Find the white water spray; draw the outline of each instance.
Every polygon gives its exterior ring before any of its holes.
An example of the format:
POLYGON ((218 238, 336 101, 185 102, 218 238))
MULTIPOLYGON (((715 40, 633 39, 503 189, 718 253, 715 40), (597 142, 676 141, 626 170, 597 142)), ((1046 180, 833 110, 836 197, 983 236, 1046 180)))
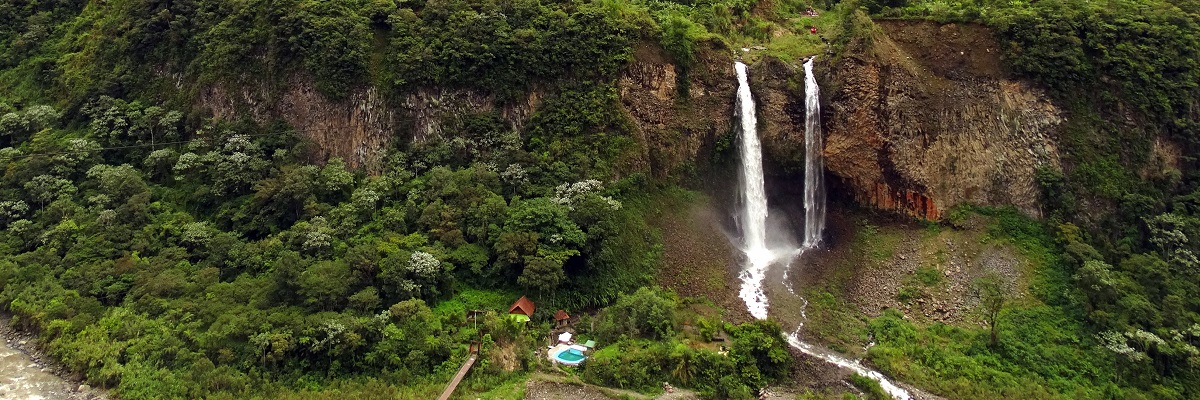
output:
POLYGON ((823 141, 820 120, 819 88, 812 70, 815 56, 803 64, 806 77, 805 83, 806 99, 805 142, 806 146, 805 163, 805 182, 804 189, 805 227, 803 247, 807 249, 817 247, 820 243, 825 223, 825 193, 823 182, 823 141))
POLYGON ((762 165, 761 146, 757 133, 755 107, 749 85, 746 65, 736 61, 735 68, 739 82, 737 103, 740 120, 741 152, 741 168, 740 175, 742 210, 739 220, 743 242, 742 249, 747 258, 747 263, 740 276, 743 283, 739 295, 746 304, 749 311, 755 318, 763 319, 767 317, 768 300, 763 290, 763 281, 768 267, 775 258, 773 252, 766 246, 767 232, 766 223, 768 211, 762 165))
MULTIPOLYGON (((763 282, 768 267, 780 258, 787 257, 783 278, 788 291, 793 291, 787 276, 791 261, 807 250, 820 246, 825 222, 825 193, 823 185, 823 143, 820 122, 819 89, 812 71, 815 56, 804 64, 806 79, 806 101, 805 141, 806 147, 804 199, 805 218, 804 241, 800 248, 774 249, 768 248, 767 216, 768 212, 762 166, 761 145, 757 136, 756 117, 745 64, 739 62, 735 63, 739 86, 737 100, 740 125, 742 166, 740 175, 742 210, 738 220, 742 235, 742 250, 748 260, 741 274, 742 285, 739 295, 745 302, 750 313, 756 318, 765 319, 768 313, 768 301, 763 289, 763 282)), ((804 353, 877 381, 886 392, 897 399, 911 399, 909 392, 890 381, 880 373, 867 368, 857 361, 844 358, 836 353, 800 340, 799 332, 804 323, 807 301, 801 298, 805 305, 800 309, 802 318, 796 331, 787 337, 788 344, 804 353)))

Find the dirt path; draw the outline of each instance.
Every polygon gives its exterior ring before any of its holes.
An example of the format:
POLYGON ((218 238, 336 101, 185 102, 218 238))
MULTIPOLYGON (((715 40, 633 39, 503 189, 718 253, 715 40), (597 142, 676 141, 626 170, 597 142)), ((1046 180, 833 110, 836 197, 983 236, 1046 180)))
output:
POLYGON ((526 392, 525 399, 530 400, 600 400, 619 399, 656 400, 692 400, 700 398, 693 391, 682 389, 675 389, 670 393, 663 393, 657 396, 646 395, 634 391, 596 386, 581 382, 576 378, 570 378, 559 376, 539 373, 534 375, 526 384, 526 392))

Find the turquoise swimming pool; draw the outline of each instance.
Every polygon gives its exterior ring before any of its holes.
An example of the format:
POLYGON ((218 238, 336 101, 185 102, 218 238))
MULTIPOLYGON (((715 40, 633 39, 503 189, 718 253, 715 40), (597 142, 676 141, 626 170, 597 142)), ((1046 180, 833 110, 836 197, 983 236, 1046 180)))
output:
POLYGON ((581 352, 575 349, 566 349, 554 355, 555 360, 566 365, 577 365, 586 358, 581 352))

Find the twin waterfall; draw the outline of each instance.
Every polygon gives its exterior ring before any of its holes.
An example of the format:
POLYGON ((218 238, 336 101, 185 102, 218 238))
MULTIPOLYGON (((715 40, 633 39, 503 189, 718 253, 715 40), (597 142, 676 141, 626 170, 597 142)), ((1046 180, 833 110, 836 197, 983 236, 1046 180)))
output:
MULTIPOLYGON (((734 64, 738 79, 737 109, 740 122, 741 154, 740 188, 742 209, 738 221, 742 236, 742 248, 747 260, 741 276, 743 284, 739 294, 754 317, 765 320, 768 313, 768 300, 762 288, 767 269, 775 262, 787 262, 806 249, 818 247, 825 222, 825 194, 823 184, 823 173, 822 136, 820 122, 819 89, 812 72, 813 58, 804 64, 806 76, 805 169, 804 202, 805 224, 802 248, 796 248, 792 245, 769 243, 767 223, 768 209, 763 172, 761 146, 757 133, 755 107, 748 81, 747 66, 739 61, 734 64)), ((777 243, 787 243, 778 239, 777 243)))
MULTIPOLYGON (((742 285, 739 295, 745 302, 749 311, 755 318, 764 319, 768 317, 768 300, 763 287, 768 268, 774 263, 789 268, 792 260, 804 251, 820 245, 825 222, 825 204, 826 198, 823 182, 823 143, 820 122, 819 89, 812 70, 814 57, 804 63, 806 114, 805 129, 804 238, 800 248, 785 244, 786 240, 770 240, 768 229, 768 208, 763 171, 761 145, 757 132, 755 107, 748 81, 747 66, 739 61, 734 64, 738 80, 737 111, 740 119, 741 155, 740 187, 741 191, 741 209, 737 219, 742 238, 741 248, 747 260, 741 274, 742 285)), ((868 369, 859 362, 801 340, 798 329, 786 338, 790 345, 804 353, 877 381, 886 392, 896 399, 910 399, 908 391, 891 382, 879 372, 868 369)))

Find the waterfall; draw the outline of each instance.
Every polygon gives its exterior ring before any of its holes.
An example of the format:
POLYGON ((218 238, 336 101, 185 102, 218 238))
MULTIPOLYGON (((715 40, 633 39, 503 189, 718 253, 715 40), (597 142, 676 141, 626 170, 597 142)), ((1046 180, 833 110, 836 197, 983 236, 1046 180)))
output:
POLYGON ((762 286, 767 269, 775 257, 767 246, 767 204, 762 164, 761 146, 757 133, 755 107, 749 85, 746 65, 736 61, 735 68, 738 79, 737 103, 740 122, 741 152, 741 165, 740 178, 742 211, 738 221, 742 236, 742 249, 747 258, 747 264, 740 275, 743 283, 739 296, 746 303, 750 313, 756 318, 763 319, 767 317, 767 299, 762 286))
MULTIPOLYGON (((749 85, 746 65, 740 62, 734 63, 738 81, 737 102, 741 144, 740 196, 741 208, 737 219, 742 238, 741 249, 746 257, 746 264, 741 273, 742 286, 739 295, 746 304, 749 312, 756 318, 765 319, 768 314, 768 300, 762 287, 767 268, 778 260, 785 261, 783 278, 788 291, 792 291, 786 275, 792 261, 806 250, 820 246, 825 222, 825 209, 826 197, 823 182, 823 143, 820 122, 819 89, 812 70, 815 57, 804 63, 806 77, 805 164, 804 205, 805 215, 803 245, 799 248, 770 248, 768 244, 767 216, 768 212, 762 163, 761 146, 757 133, 755 107, 749 85)), ((827 362, 877 381, 886 392, 896 399, 911 399, 908 391, 892 382, 879 372, 868 369, 859 362, 801 340, 799 334, 803 319, 796 330, 786 338, 790 346, 827 362)), ((801 308, 801 317, 805 318, 806 300, 800 297, 805 306, 801 308)))
POLYGON ((819 87, 812 72, 815 56, 804 63, 806 98, 805 143, 806 147, 805 160, 804 206, 805 210, 805 226, 803 248, 816 248, 820 243, 825 223, 825 193, 823 182, 823 141, 820 120, 819 87))

